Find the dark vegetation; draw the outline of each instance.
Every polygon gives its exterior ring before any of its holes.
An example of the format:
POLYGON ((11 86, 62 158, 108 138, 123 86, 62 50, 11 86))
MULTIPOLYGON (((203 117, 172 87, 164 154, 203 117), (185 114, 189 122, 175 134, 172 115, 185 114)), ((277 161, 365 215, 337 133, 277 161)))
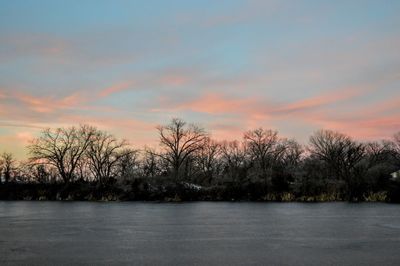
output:
POLYGON ((310 138, 308 146, 304 147, 294 140, 281 138, 276 131, 261 128, 245 132, 241 141, 214 141, 204 129, 196 125, 189 124, 179 119, 174 119, 168 124, 157 127, 161 145, 156 149, 146 148, 142 150, 133 149, 125 140, 119 140, 110 134, 87 125, 76 127, 44 130, 38 138, 32 140, 28 147, 30 158, 25 162, 17 162, 11 153, 2 153, 0 161, 0 200, 142 200, 165 201, 220 200, 285 201, 377 201, 400 202, 400 182, 392 177, 391 173, 400 169, 400 131, 392 139, 365 143, 357 141, 342 133, 326 130, 317 131, 310 138))

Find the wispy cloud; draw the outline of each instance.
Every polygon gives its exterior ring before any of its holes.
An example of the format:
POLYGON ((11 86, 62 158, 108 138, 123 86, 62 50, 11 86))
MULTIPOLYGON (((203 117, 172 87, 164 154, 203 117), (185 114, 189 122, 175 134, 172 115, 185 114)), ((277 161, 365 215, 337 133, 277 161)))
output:
POLYGON ((187 102, 182 103, 174 107, 169 106, 178 110, 190 110, 195 112, 199 112, 212 114, 231 113, 239 113, 251 106, 256 102, 254 99, 236 99, 220 93, 206 93, 197 99, 187 102))
POLYGON ((48 97, 38 97, 30 95, 25 93, 19 92, 14 92, 10 97, 25 105, 29 109, 41 113, 50 113, 60 109, 71 109, 76 107, 82 103, 82 97, 79 93, 75 93, 62 98, 48 97))
POLYGON ((100 97, 107 97, 111 95, 128 89, 132 87, 135 83, 132 81, 128 82, 123 82, 116 84, 115 84, 100 91, 99 94, 100 97))
POLYGON ((292 103, 284 104, 283 106, 275 108, 272 113, 290 114, 297 112, 308 111, 312 111, 316 109, 316 108, 325 107, 330 104, 352 99, 358 96, 365 94, 366 92, 364 88, 344 88, 346 89, 341 89, 337 91, 329 92, 305 99, 297 101, 292 103))

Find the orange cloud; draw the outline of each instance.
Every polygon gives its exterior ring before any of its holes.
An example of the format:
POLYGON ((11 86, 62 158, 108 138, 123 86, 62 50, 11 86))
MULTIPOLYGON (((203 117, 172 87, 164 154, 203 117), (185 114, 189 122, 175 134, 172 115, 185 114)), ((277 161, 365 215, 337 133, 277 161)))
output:
MULTIPOLYGON (((173 111, 183 112, 189 110, 195 112, 213 115, 223 115, 224 117, 218 116, 210 117, 211 121, 210 128, 216 138, 221 138, 232 139, 232 135, 240 139, 243 131, 249 129, 261 126, 270 128, 279 129, 278 125, 289 124, 295 121, 305 130, 308 128, 327 128, 341 131, 361 139, 370 138, 380 136, 390 136, 399 124, 398 120, 395 116, 391 117, 386 115, 380 114, 375 116, 368 112, 358 110, 364 106, 345 106, 341 113, 335 108, 331 108, 348 100, 363 96, 376 88, 372 86, 359 86, 340 89, 290 103, 272 103, 265 100, 252 97, 242 98, 235 98, 226 96, 221 93, 206 93, 197 99, 180 103, 173 103, 164 98, 160 103, 161 108, 157 110, 158 112, 173 111), (218 119, 221 123, 215 123, 218 119)), ((385 110, 384 105, 387 108, 395 106, 399 101, 392 100, 386 104, 381 104, 380 109, 385 110)))
POLYGON ((365 90, 357 88, 345 88, 347 89, 342 89, 338 91, 331 92, 306 99, 285 105, 276 109, 275 112, 284 113, 290 113, 307 110, 337 102, 342 101, 353 98, 362 94, 365 93, 365 90))
POLYGON ((182 110, 191 110, 197 112, 207 113, 212 114, 217 114, 234 112, 238 112, 242 111, 246 107, 251 106, 255 103, 255 99, 236 99, 227 97, 221 94, 215 93, 207 93, 198 99, 185 103, 178 105, 175 109, 182 110))
POLYGON ((17 92, 13 94, 13 98, 27 105, 28 108, 34 111, 41 113, 49 113, 53 112, 58 109, 66 109, 75 107, 82 102, 82 97, 79 93, 75 93, 60 99, 58 99, 51 97, 36 97, 28 94, 17 92))
POLYGON ((390 138, 394 132, 399 131, 400 127, 400 121, 397 114, 396 115, 388 116, 372 118, 366 117, 354 119, 345 120, 337 119, 328 119, 322 123, 323 127, 324 128, 336 130, 348 134, 353 137, 360 140, 373 140, 379 138, 390 138))
POLYGON ((229 97, 220 93, 206 93, 197 99, 190 101, 176 104, 169 102, 165 98, 160 104, 163 108, 155 110, 158 111, 172 110, 179 111, 189 110, 191 111, 213 115, 227 115, 234 116, 241 127, 246 129, 247 128, 262 126, 262 123, 269 122, 269 128, 274 126, 270 124, 275 120, 281 120, 286 117, 291 119, 295 118, 309 124, 316 126, 323 124, 327 119, 328 111, 323 108, 331 104, 341 102, 361 95, 369 89, 353 88, 347 88, 319 95, 306 99, 291 103, 284 104, 272 103, 262 99, 257 99, 253 97, 241 98, 237 98, 229 97))
POLYGON ((126 90, 130 88, 134 83, 132 82, 122 82, 117 84, 116 84, 109 87, 101 91, 100 90, 99 96, 102 97, 106 97, 112 94, 126 90))

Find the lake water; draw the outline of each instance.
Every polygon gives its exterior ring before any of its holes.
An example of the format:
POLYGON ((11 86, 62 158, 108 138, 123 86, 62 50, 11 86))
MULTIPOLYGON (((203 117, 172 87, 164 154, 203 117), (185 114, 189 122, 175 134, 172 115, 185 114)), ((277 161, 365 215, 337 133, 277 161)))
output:
POLYGON ((212 265, 400 265, 400 205, 363 203, 364 204, 334 203, 307 204, 297 203, 229 203, 207 202, 174 204, 160 203, 110 202, 106 203, 86 202, 22 202, 0 202, 0 265, 212 265))

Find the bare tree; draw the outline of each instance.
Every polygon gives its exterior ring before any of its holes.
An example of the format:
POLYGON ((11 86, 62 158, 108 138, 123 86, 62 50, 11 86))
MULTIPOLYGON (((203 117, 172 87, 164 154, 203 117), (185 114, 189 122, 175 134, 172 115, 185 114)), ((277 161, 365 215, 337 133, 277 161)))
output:
POLYGON ((249 166, 249 161, 247 155, 246 143, 241 142, 236 140, 231 142, 226 141, 222 142, 221 147, 221 151, 222 159, 224 164, 225 172, 229 174, 229 176, 233 182, 239 182, 246 178, 247 178, 247 173, 249 166))
POLYGON ((93 181, 95 178, 92 171, 90 167, 89 160, 86 155, 85 155, 81 157, 77 164, 75 172, 75 176, 76 180, 87 182, 93 181))
POLYGON ((354 141, 348 136, 341 133, 329 130, 320 130, 310 137, 310 145, 309 149, 312 155, 327 163, 331 171, 335 174, 337 178, 341 178, 348 181, 351 176, 351 172, 355 169, 356 165, 364 158, 365 152, 365 146, 361 143, 354 141))
POLYGON ((89 168, 93 175, 96 181, 102 184, 106 183, 110 178, 114 178, 117 174, 116 167, 118 163, 124 156, 128 156, 128 152, 133 152, 133 150, 124 150, 127 148, 128 144, 126 140, 119 141, 112 135, 102 131, 98 131, 92 136, 92 140, 88 146, 85 154, 89 168))
POLYGON ((173 175, 176 181, 181 178, 182 169, 181 168, 190 155, 199 150, 203 146, 207 136, 207 134, 204 129, 193 124, 188 124, 182 120, 174 117, 168 125, 162 125, 157 127, 160 138, 160 145, 163 151, 162 153, 158 154, 172 166, 173 175))
POLYGON ((387 141, 383 141, 379 142, 375 141, 373 142, 369 142, 365 144, 365 151, 367 159, 367 168, 370 168, 381 163, 389 162, 388 158, 390 158, 391 152, 391 143, 387 141))
POLYGON ((221 145, 217 142, 210 139, 211 138, 206 138, 203 146, 196 152, 195 157, 196 164, 199 169, 201 174, 205 178, 207 183, 210 184, 215 175, 218 173, 221 167, 220 166, 221 145))
POLYGON ((161 175, 161 162, 159 161, 159 157, 157 156, 155 151, 151 149, 146 147, 144 153, 144 155, 141 161, 142 161, 142 171, 144 176, 152 178, 161 175))
POLYGON ((343 180, 347 187, 347 195, 350 200, 359 200, 364 192, 365 186, 365 168, 361 163, 365 157, 365 145, 354 141, 348 136, 338 132, 327 130, 320 130, 310 137, 310 145, 309 149, 311 154, 325 163, 331 175, 338 180, 343 180))
POLYGON ((278 131, 267 130, 262 128, 257 129, 248 131, 244 133, 244 139, 247 145, 249 154, 257 169, 259 169, 260 176, 264 181, 266 186, 268 182, 268 173, 270 170, 274 161, 278 160, 279 157, 284 151, 285 146, 279 145, 278 131))
POLYGON ((400 167, 400 131, 393 136, 393 140, 391 141, 391 145, 393 153, 393 158, 394 156, 395 162, 397 167, 400 167))
POLYGON ((116 162, 116 170, 115 168, 116 173, 115 176, 117 176, 124 180, 126 180, 134 178, 139 170, 139 150, 134 149, 127 147, 123 149, 118 151, 118 159, 116 162))
POLYGON ((49 183, 52 181, 51 170, 47 165, 41 164, 33 164, 29 162, 21 162, 19 168, 20 169, 19 174, 19 178, 25 182, 44 183, 49 183))
POLYGON ((300 162, 304 151, 303 147, 295 140, 293 139, 285 139, 281 141, 281 144, 283 152, 281 153, 280 160, 281 158, 283 164, 288 167, 296 167, 300 162))
POLYGON ((59 175, 65 183, 73 181, 75 177, 75 171, 78 164, 92 141, 94 135, 97 130, 93 127, 87 125, 83 125, 77 128, 76 127, 64 128, 58 128, 54 130, 50 129, 45 129, 39 138, 34 139, 28 147, 31 155, 30 160, 35 163, 46 164, 53 166, 57 169, 59 175))
POLYGON ((16 162, 12 153, 4 152, 0 157, 0 171, 0 180, 1 182, 1 174, 3 171, 4 179, 5 183, 6 183, 10 182, 16 168, 15 166, 15 162, 16 162))

